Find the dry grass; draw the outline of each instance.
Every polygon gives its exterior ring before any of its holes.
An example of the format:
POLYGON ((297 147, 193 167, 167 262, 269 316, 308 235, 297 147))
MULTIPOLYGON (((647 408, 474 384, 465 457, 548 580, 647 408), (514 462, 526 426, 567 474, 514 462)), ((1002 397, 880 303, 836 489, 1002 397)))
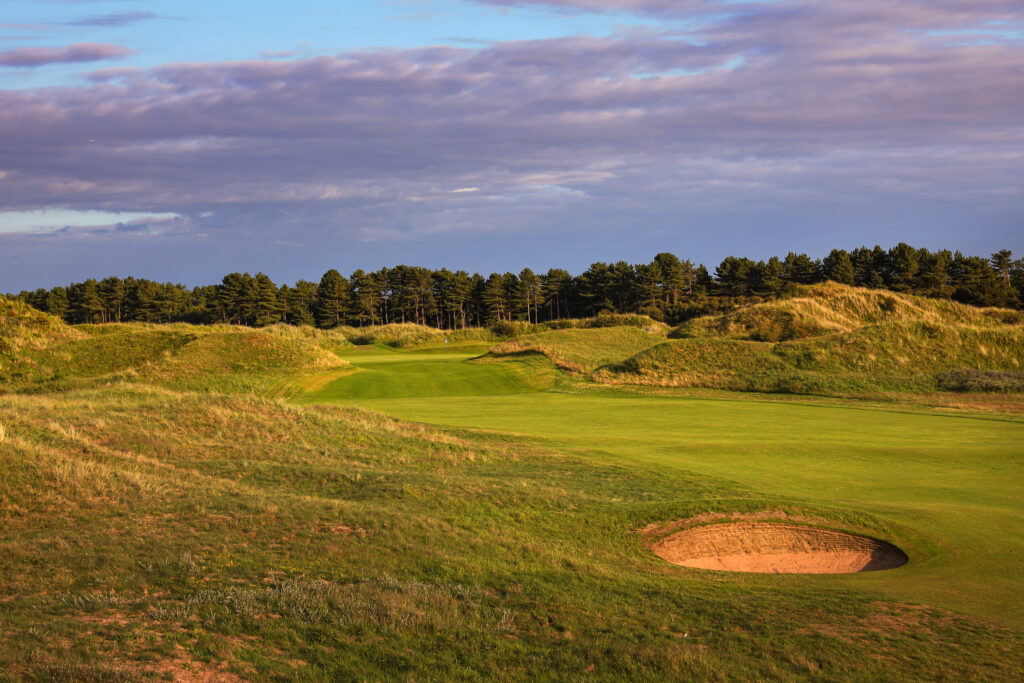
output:
POLYGON ((585 373, 607 364, 621 361, 662 341, 665 336, 653 334, 637 327, 600 327, 596 328, 574 328, 543 331, 499 344, 491 349, 490 355, 496 357, 529 354, 540 354, 550 359, 561 369, 575 373, 585 373))
POLYGON ((690 387, 845 396, 888 392, 989 391, 1017 393, 1024 391, 1024 313, 1000 309, 979 309, 955 303, 874 290, 860 289, 831 283, 804 288, 800 296, 741 308, 726 314, 695 319, 671 333, 677 340, 659 345, 594 374, 597 381, 670 387, 690 387))

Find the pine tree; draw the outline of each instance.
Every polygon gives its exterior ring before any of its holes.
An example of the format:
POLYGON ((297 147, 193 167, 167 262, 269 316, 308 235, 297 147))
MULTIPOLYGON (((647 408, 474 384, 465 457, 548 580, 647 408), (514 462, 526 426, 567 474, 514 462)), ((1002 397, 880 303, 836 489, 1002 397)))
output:
POLYGON ((259 271, 253 281, 254 299, 254 324, 258 326, 265 326, 280 321, 281 307, 277 286, 268 276, 259 271))
POLYGON ((326 328, 334 327, 341 324, 346 308, 348 284, 345 278, 335 269, 330 269, 323 275, 317 288, 314 305, 314 314, 319 327, 326 328))
POLYGON ((493 323, 498 322, 505 319, 506 313, 506 296, 503 278, 497 274, 491 274, 487 280, 483 289, 481 300, 483 304, 487 323, 493 323))
POLYGON ((297 325, 315 325, 313 310, 317 288, 315 283, 300 278, 290 290, 290 323, 297 325))
POLYGON ((822 266, 823 274, 826 279, 839 283, 853 285, 855 277, 853 263, 848 252, 841 249, 833 249, 830 253, 824 260, 822 266))
POLYGON ((99 295, 98 284, 95 279, 90 278, 85 281, 72 286, 69 290, 70 313, 76 322, 87 323, 96 323, 102 320, 104 308, 103 303, 99 295))
POLYGON ((224 276, 217 292, 218 305, 221 311, 223 321, 238 324, 243 324, 246 293, 246 279, 250 276, 235 272, 224 276))
POLYGON ((675 255, 667 252, 656 254, 654 261, 661 273, 663 290, 666 303, 674 304, 678 303, 681 293, 686 285, 683 265, 675 255))
POLYGON ((549 308, 549 319, 557 319, 570 316, 569 300, 573 282, 573 278, 566 270, 553 268, 546 273, 542 280, 543 297, 549 308))
POLYGON ((518 291, 519 297, 525 307, 527 322, 538 322, 537 317, 537 312, 541 291, 541 280, 530 268, 524 268, 520 273, 518 277, 518 291))
POLYGON ((994 271, 1008 283, 1010 280, 1010 272, 1013 265, 1012 250, 1004 249, 992 254, 989 261, 994 271))
POLYGON ((69 307, 69 303, 66 288, 59 286, 55 287, 47 294, 45 302, 45 311, 59 318, 65 318, 69 307))

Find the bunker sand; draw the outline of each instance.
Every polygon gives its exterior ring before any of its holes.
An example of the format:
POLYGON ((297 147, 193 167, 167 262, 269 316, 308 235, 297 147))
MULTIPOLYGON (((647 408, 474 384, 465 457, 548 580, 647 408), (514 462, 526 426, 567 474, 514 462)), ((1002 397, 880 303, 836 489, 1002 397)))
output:
POLYGON ((667 561, 687 567, 742 572, 775 573, 848 573, 892 569, 906 564, 908 558, 901 550, 885 542, 832 530, 778 523, 750 522, 736 522, 695 527, 673 534, 653 545, 654 552, 667 561))

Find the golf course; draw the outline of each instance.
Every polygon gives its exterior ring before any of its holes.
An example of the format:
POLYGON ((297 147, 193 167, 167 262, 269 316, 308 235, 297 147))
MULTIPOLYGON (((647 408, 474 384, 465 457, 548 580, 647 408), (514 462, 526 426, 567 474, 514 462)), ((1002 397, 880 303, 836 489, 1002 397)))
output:
MULTIPOLYGON (((637 396, 606 390, 560 391, 543 367, 534 362, 477 363, 466 353, 410 353, 362 348, 343 356, 361 371, 336 380, 304 400, 354 405, 415 421, 539 439, 550 448, 626 469, 671 469, 740 487, 748 495, 791 500, 838 521, 864 515, 911 554, 913 564, 893 573, 844 577, 839 585, 871 587, 895 599, 925 602, 1023 626, 1024 616, 1013 596, 1024 579, 1024 509, 1021 505, 1024 421, 1000 417, 944 415, 901 408, 789 401, 766 401, 751 397, 637 396)), ((707 511, 729 511, 728 505, 706 498, 707 511)))
POLYGON ((0 680, 657 680, 1015 680, 1024 675, 1024 617, 1018 598, 1024 583, 1024 411, 1012 383, 1021 358, 1017 313, 932 305, 910 296, 887 304, 887 318, 863 322, 880 309, 862 295, 860 317, 810 327, 786 311, 783 340, 766 342, 765 324, 778 331, 781 304, 671 330, 652 321, 615 319, 503 330, 446 331, 407 325, 364 329, 127 324, 73 325, 0 297, 0 641, 0 680), (962 367, 974 368, 968 379, 1010 389, 950 392, 941 386, 962 367), (938 338, 945 355, 927 349, 938 338))

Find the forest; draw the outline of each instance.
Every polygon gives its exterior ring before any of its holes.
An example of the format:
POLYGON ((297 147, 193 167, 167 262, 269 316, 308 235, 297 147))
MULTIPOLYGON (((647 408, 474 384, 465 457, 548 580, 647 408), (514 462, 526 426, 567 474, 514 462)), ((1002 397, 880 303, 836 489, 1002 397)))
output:
POLYGON ((316 282, 301 279, 293 285, 278 284, 265 274, 230 273, 218 284, 193 287, 132 277, 108 277, 12 295, 36 308, 75 323, 99 323, 123 321, 213 323, 260 326, 278 323, 324 327, 410 322, 450 329, 487 325, 514 320, 541 322, 555 319, 587 317, 606 312, 642 314, 672 324, 717 311, 783 294, 795 285, 826 281, 945 298, 980 306, 1024 306, 1024 259, 1014 260, 1011 250, 1001 250, 986 258, 945 250, 931 251, 901 243, 889 249, 861 247, 850 251, 835 248, 822 260, 794 253, 759 261, 727 256, 713 271, 670 253, 660 253, 648 264, 596 262, 577 276, 557 267, 539 274, 526 267, 519 272, 482 274, 402 265, 369 272, 357 270, 347 277, 331 268, 316 282))

